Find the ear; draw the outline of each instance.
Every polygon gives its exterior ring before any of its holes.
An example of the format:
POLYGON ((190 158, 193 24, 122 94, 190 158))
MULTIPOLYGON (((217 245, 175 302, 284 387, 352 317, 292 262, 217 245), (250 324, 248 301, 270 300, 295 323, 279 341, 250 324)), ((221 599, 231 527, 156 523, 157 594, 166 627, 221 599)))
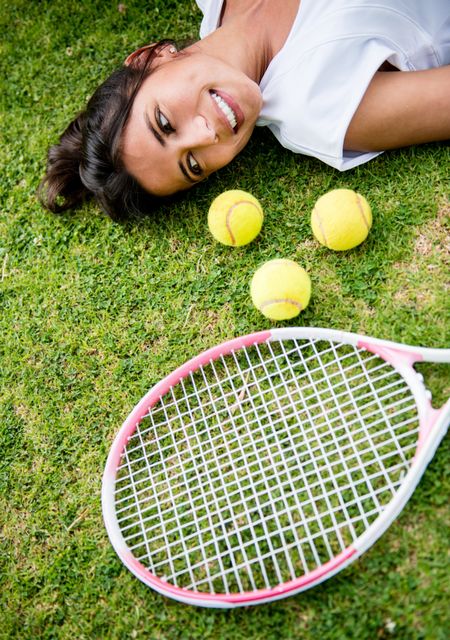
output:
POLYGON ((124 62, 124 66, 131 66, 137 69, 141 68, 148 63, 149 57, 153 57, 153 63, 157 63, 157 65, 172 59, 177 52, 173 45, 168 45, 158 46, 158 43, 153 43, 139 48, 127 56, 124 62))

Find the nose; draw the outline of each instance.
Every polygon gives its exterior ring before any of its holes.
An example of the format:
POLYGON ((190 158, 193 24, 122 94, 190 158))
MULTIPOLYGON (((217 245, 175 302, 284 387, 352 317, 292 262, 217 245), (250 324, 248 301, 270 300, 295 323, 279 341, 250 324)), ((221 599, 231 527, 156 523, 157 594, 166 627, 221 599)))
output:
POLYGON ((215 144, 218 142, 218 136, 215 130, 205 117, 202 115, 196 115, 191 121, 190 125, 185 132, 184 141, 185 146, 190 149, 201 148, 215 144))

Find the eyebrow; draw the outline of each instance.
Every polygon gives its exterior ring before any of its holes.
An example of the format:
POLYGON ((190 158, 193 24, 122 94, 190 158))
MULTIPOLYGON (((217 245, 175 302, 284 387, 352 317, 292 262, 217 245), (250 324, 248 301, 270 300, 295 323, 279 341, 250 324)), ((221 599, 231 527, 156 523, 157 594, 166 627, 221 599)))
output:
MULTIPOLYGON (((164 139, 161 135, 159 131, 154 127, 148 115, 147 111, 144 111, 144 120, 147 127, 162 147, 166 147, 166 143, 164 139)), ((182 162, 179 159, 178 164, 180 170, 189 183, 196 184, 198 181, 192 178, 189 174, 182 162)))

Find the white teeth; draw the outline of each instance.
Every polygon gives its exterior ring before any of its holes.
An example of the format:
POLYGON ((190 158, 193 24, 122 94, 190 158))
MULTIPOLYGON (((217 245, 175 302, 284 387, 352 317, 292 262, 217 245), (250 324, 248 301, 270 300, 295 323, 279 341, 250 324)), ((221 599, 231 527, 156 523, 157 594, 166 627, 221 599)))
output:
POLYGON ((233 129, 237 126, 237 119, 235 114, 233 110, 229 106, 220 96, 213 92, 210 93, 228 120, 230 124, 233 129))

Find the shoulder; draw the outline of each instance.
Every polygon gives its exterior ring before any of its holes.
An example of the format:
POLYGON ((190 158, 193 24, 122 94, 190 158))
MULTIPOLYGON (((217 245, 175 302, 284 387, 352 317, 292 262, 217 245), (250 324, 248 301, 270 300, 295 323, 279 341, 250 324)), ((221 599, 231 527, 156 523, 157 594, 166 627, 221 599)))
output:
MULTIPOLYGON (((294 62, 287 57, 262 87, 263 107, 258 124, 269 126, 282 145, 296 152, 313 156, 339 169, 351 168, 344 157, 344 141, 347 129, 360 102, 374 75, 382 64, 393 54, 393 49, 386 44, 357 37, 351 37, 333 41, 323 42, 303 52, 294 62)), ((358 160, 352 155, 351 166, 359 164, 358 160)))

